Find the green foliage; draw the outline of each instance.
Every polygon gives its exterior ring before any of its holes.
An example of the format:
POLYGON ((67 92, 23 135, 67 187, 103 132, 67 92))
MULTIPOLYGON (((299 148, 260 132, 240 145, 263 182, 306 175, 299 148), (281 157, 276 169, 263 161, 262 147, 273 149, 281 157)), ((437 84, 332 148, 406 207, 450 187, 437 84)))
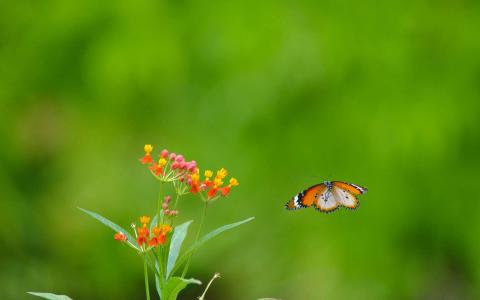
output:
POLYGON ((78 209, 79 209, 102 223, 116 232, 121 232, 126 235, 128 240, 133 244, 137 243, 136 242, 132 235, 127 231, 118 225, 114 223, 106 218, 96 213, 79 207, 78 209))
MULTIPOLYGON (((209 240, 228 230, 232 229, 248 222, 252 221, 255 217, 251 217, 241 221, 220 227, 207 234, 197 241, 177 260, 179 256, 181 248, 187 234, 189 226, 193 221, 188 221, 175 227, 171 240, 168 255, 166 272, 162 272, 162 269, 158 266, 161 261, 156 260, 154 264, 150 264, 155 274, 155 284, 156 290, 161 300, 176 300, 178 293, 190 284, 201 284, 201 282, 193 278, 189 279, 178 277, 169 277, 197 250, 209 240), (162 288, 161 277, 165 277, 164 281, 165 283, 162 288)), ((131 235, 121 227, 97 213, 82 208, 78 208, 110 228, 117 232, 122 232, 126 235, 128 239, 135 243, 135 241, 131 235)), ((156 218, 152 218, 151 230, 155 222, 156 225, 156 218)), ((44 297, 51 295, 53 297, 53 294, 45 294, 44 297)), ((144 259, 149 260, 147 255, 144 259)), ((65 298, 51 298, 54 299, 63 299, 65 298)))
POLYGON ((176 300, 179 293, 190 284, 194 284, 201 285, 201 282, 195 279, 187 279, 179 277, 171 277, 167 282, 162 292, 162 296, 161 299, 164 300, 176 300))
POLYGON ((45 299, 54 300, 72 300, 71 298, 65 295, 58 295, 50 293, 32 292, 26 292, 29 294, 40 297, 45 299))
POLYGON ((168 278, 171 272, 175 265, 180 252, 181 247, 185 238, 187 234, 188 228, 192 221, 189 221, 175 227, 173 235, 171 240, 169 252, 168 257, 166 277, 168 278))
MULTIPOLYGON (((144 143, 185 152, 200 164, 214 168, 227 167, 242 184, 233 198, 217 202, 208 213, 216 216, 205 223, 205 233, 242 216, 256 216, 255 224, 226 235, 208 252, 200 251, 190 267, 191 276, 204 280, 218 270, 227 278, 207 296, 208 300, 243 300, 268 295, 281 299, 418 299, 427 298, 480 299, 480 203, 475 186, 480 180, 480 5, 479 1, 374 1, 272 1, 98 1, 1 1, 0 8, 0 175, 0 290, 2 299, 28 300, 27 290, 62 291, 79 299, 137 299, 145 292, 139 284, 139 257, 109 240, 107 232, 81 222, 94 223, 73 209, 78 206, 101 212, 128 230, 132 218, 152 211, 158 186, 139 163, 144 143), (302 189, 327 179, 351 181, 369 188, 356 211, 341 210, 325 215, 309 209, 287 212, 282 205, 302 189), (220 254, 226 252, 240 262, 226 263, 217 269, 220 254)), ((182 250, 188 249, 200 206, 190 195, 178 203, 180 222, 195 219, 182 250)))

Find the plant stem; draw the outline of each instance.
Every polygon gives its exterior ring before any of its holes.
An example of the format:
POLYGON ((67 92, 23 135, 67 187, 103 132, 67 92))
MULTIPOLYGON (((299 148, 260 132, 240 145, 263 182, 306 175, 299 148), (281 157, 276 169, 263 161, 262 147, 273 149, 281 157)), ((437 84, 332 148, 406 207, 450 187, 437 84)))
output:
MULTIPOLYGON (((208 204, 208 201, 205 201, 205 204, 199 227, 198 229, 194 243, 195 244, 199 239, 200 234, 206 217, 208 204)), ((192 257, 194 254, 194 252, 192 252, 189 257, 187 262, 181 276, 183 279, 186 274, 190 264, 192 257)))
POLYGON ((215 279, 220 277, 220 274, 219 273, 215 273, 214 275, 206 287, 203 293, 198 299, 200 300, 204 300, 204 298, 210 286, 215 279))
MULTIPOLYGON (((157 246, 157 261, 159 269, 160 276, 159 277, 159 283, 161 288, 163 288, 164 284, 164 271, 163 262, 162 247, 161 246, 157 246)), ((161 209, 163 201, 162 200, 162 182, 160 182, 159 195, 158 194, 157 213, 157 222, 156 226, 159 227, 163 222, 163 218, 161 221, 161 209)))
POLYGON ((148 276, 147 263, 147 259, 148 258, 144 257, 144 271, 145 283, 146 299, 149 300, 150 300, 149 285, 148 276))

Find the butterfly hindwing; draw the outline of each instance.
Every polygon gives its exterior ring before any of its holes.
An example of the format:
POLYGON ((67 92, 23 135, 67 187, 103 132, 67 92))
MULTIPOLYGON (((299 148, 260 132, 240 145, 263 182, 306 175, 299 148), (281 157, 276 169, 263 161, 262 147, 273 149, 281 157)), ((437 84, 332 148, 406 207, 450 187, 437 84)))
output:
POLYGON ((339 204, 351 209, 352 209, 356 208, 359 202, 355 195, 354 195, 348 191, 341 188, 339 188, 335 186, 333 189, 333 193, 336 200, 339 204))
POLYGON ((326 185, 322 183, 311 187, 299 193, 292 198, 285 206, 285 209, 292 210, 309 207, 313 205, 320 196, 326 189, 326 185))
POLYGON ((335 196, 330 189, 326 189, 320 196, 315 203, 315 208, 320 211, 325 212, 332 212, 338 208, 339 204, 335 196))

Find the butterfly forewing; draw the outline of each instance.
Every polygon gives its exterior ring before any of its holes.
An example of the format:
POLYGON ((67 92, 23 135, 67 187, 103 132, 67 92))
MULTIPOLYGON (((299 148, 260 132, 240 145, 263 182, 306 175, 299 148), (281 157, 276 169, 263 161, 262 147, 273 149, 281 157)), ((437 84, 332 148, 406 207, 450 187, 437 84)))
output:
POLYGON ((360 195, 366 193, 368 190, 366 188, 353 184, 341 181, 334 181, 332 182, 334 186, 344 190, 354 195, 360 195))
POLYGON ((287 209, 291 210, 309 207, 315 204, 317 200, 326 189, 326 185, 322 183, 311 187, 299 193, 292 198, 285 206, 287 209))

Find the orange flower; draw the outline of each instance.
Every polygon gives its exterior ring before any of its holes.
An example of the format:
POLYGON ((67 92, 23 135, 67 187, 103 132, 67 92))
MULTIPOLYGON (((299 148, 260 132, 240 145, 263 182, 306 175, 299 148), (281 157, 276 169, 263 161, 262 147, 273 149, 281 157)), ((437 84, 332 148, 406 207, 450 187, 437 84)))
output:
POLYGON ((236 186, 240 185, 239 184, 238 180, 232 177, 229 182, 229 187, 236 186))
POLYGON ((140 236, 149 236, 149 232, 148 228, 144 226, 145 227, 139 227, 137 230, 137 234, 140 236))
POLYGON ((149 243, 150 246, 155 247, 160 244, 161 245, 165 244, 166 240, 166 235, 170 230, 171 232, 171 227, 172 226, 164 224, 166 225, 161 225, 159 228, 158 226, 154 227, 152 231, 154 235, 151 239, 149 243))
POLYGON ((157 226, 153 228, 152 232, 154 235, 155 236, 159 236, 162 232, 161 228, 160 228, 157 226))
POLYGON ((140 247, 144 244, 147 243, 147 236, 143 236, 139 235, 137 239, 137 242, 140 247))
POLYGON ((117 232, 116 234, 115 232, 114 239, 118 241, 123 242, 127 240, 127 236, 123 233, 121 232, 117 232))
POLYGON ((172 231, 172 227, 170 225, 166 224, 164 224, 163 226, 162 224, 161 231, 166 234, 172 231))
POLYGON ((165 244, 166 240, 166 235, 162 233, 158 236, 156 236, 150 239, 149 244, 149 246, 155 247, 159 245, 159 244, 161 245, 165 244))
POLYGON ((159 165, 161 164, 153 164, 153 165, 148 168, 154 173, 154 174, 158 176, 163 174, 163 168, 159 165))
POLYGON ((214 197, 216 194, 218 190, 218 189, 214 187, 215 188, 211 188, 208 192, 207 195, 209 199, 214 197))
POLYGON ((153 163, 153 160, 151 156, 151 152, 153 151, 153 147, 149 144, 146 144, 144 147, 145 154, 143 158, 140 159, 140 162, 143 164, 149 164, 153 163))
POLYGON ((166 234, 162 233, 158 236, 156 236, 151 239, 149 243, 149 246, 155 247, 160 244, 161 245, 165 244, 166 240, 166 234))
POLYGON ((137 229, 137 235, 138 233, 137 242, 140 247, 141 246, 146 243, 147 243, 149 235, 149 231, 147 227, 144 224, 144 227, 141 227, 137 229))
POLYGON ((227 197, 230 192, 231 187, 229 186, 225 186, 227 187, 223 187, 221 190, 222 196, 227 197))

